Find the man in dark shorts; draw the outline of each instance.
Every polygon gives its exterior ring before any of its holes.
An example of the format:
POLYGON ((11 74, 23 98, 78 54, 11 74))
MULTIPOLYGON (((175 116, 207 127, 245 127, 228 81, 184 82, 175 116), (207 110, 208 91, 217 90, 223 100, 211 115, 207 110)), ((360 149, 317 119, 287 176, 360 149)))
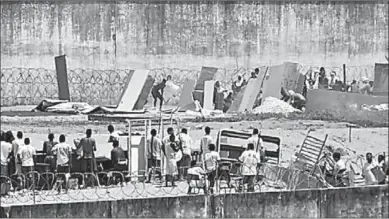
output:
POLYGON ((162 144, 161 140, 157 137, 157 132, 154 128, 151 131, 151 138, 147 140, 147 144, 148 170, 148 179, 146 183, 150 183, 153 172, 157 172, 159 178, 162 178, 161 171, 157 171, 156 169, 157 167, 161 168, 161 148, 162 144))
POLYGON ((166 87, 166 82, 170 80, 171 80, 171 76, 169 74, 166 79, 163 79, 161 83, 158 84, 153 87, 151 92, 154 99, 154 107, 156 107, 157 101, 159 98, 160 102, 160 109, 162 109, 163 101, 164 98, 163 97, 164 88, 166 87))
MULTIPOLYGON (((51 149, 53 153, 57 156, 56 160, 57 166, 57 173, 59 174, 59 178, 62 178, 63 182, 64 183, 66 192, 68 189, 68 183, 70 175, 72 163, 72 158, 71 154, 72 150, 71 146, 65 142, 66 138, 65 135, 61 134, 59 138, 59 144, 57 144, 51 149)), ((61 186, 59 186, 57 191, 61 192, 61 186)))
POLYGON ((86 132, 86 137, 81 139, 79 144, 82 149, 83 153, 83 160, 82 165, 84 174, 86 172, 92 173, 96 171, 96 164, 94 151, 96 151, 96 144, 95 139, 92 138, 92 131, 91 129, 87 129, 86 132))
POLYGON ((46 163, 50 165, 50 171, 53 172, 55 171, 56 165, 56 161, 53 153, 52 150, 57 143, 57 142, 54 141, 54 134, 50 133, 48 136, 48 140, 43 143, 43 151, 46 155, 44 159, 44 163, 46 163))

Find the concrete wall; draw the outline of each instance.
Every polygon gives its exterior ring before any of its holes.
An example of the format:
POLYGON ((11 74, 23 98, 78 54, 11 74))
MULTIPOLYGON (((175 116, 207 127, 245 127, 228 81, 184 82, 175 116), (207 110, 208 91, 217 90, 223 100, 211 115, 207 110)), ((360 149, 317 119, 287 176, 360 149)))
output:
POLYGON ((240 194, 233 194, 213 196, 207 197, 202 195, 192 196, 145 199, 120 200, 116 201, 106 201, 87 203, 54 204, 50 205, 20 206, 15 206, 7 208, 1 207, 0 216, 4 217, 7 211, 10 217, 31 217, 35 218, 62 217, 75 217, 79 218, 88 217, 124 217, 128 218, 135 217, 145 217, 196 218, 208 218, 212 217, 221 218, 277 218, 281 217, 310 218, 318 218, 323 217, 327 218, 346 217, 375 218, 388 218, 389 190, 388 185, 378 186, 347 188, 306 190, 283 192, 275 192, 240 194))
POLYGON ((274 65, 281 64, 285 61, 299 62, 308 65, 340 66, 344 63, 351 65, 371 65, 376 62, 386 62, 385 57, 388 50, 388 1, 376 0, 369 3, 357 2, 334 2, 308 3, 284 3, 275 2, 237 3, 232 1, 208 4, 190 3, 180 4, 174 3, 148 4, 126 3, 122 2, 117 4, 100 3, 60 4, 56 3, 48 4, 43 3, 35 4, 1 3, 1 68, 17 67, 54 69, 54 56, 66 54, 69 68, 90 68, 101 69, 124 68, 128 69, 141 68, 170 67, 198 69, 202 66, 210 66, 231 68, 242 67, 252 68, 261 65, 274 65))
POLYGON ((307 102, 306 109, 345 109, 352 108, 351 105, 356 105, 357 108, 362 106, 363 104, 372 105, 377 105, 389 102, 388 96, 374 96, 356 93, 343 92, 320 89, 315 90, 311 90, 307 92, 307 102))

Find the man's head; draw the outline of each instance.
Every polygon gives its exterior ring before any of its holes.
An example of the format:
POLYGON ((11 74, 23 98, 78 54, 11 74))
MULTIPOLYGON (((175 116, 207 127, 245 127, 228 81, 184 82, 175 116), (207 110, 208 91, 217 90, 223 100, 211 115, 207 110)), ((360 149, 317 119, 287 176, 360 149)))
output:
POLYGON ((358 82, 354 79, 353 78, 352 84, 356 84, 358 82))
POLYGON ((171 127, 170 126, 167 130, 167 132, 169 135, 174 134, 174 129, 171 127))
POLYGON ((212 129, 208 126, 206 126, 205 129, 205 134, 208 135, 210 134, 211 130, 212 129))
POLYGON ((29 138, 25 138, 24 140, 24 144, 27 145, 31 144, 30 143, 30 139, 29 138))
POLYGON ((54 140, 54 134, 53 133, 49 133, 48 138, 51 142, 52 141, 54 140))
POLYGON ((321 75, 322 74, 326 72, 325 71, 324 67, 321 67, 319 71, 321 75))
POLYGON ((248 150, 254 150, 254 144, 253 143, 249 143, 247 146, 248 150))
POLYGON ((213 145, 212 143, 208 145, 208 149, 211 151, 215 151, 216 147, 214 143, 213 145))
POLYGON ((167 81, 171 80, 172 78, 172 76, 170 75, 167 76, 167 81))
POLYGON ((64 134, 61 134, 59 138, 59 142, 61 143, 65 142, 66 138, 64 134))
POLYGON ((9 143, 12 143, 15 139, 13 134, 12 131, 7 131, 5 134, 5 141, 9 143))
POLYGON ((256 127, 253 131, 253 135, 258 135, 259 133, 259 131, 256 127))
POLYGON ((92 130, 91 129, 87 129, 86 132, 87 137, 91 137, 92 133, 92 130))
POLYGON ((156 129, 152 129, 151 132, 151 136, 155 137, 157 134, 157 133, 156 129))
POLYGON ((238 79, 239 81, 243 79, 242 78, 239 74, 238 79))
POLYGON ((119 146, 119 142, 120 141, 116 140, 112 142, 113 147, 115 148, 119 146))
POLYGON ((255 68, 255 73, 258 74, 259 74, 259 68, 255 68))
POLYGON ((187 134, 188 132, 186 128, 183 128, 181 131, 182 133, 187 134))
POLYGON ((22 139, 23 137, 23 132, 22 131, 18 131, 17 133, 17 137, 18 139, 22 139))
POLYGON ((333 154, 333 158, 336 162, 340 160, 341 156, 342 155, 338 152, 334 152, 333 154))
POLYGON ((373 81, 369 81, 369 84, 372 88, 374 83, 373 81))
POLYGON ((366 152, 366 159, 368 163, 371 163, 373 159, 372 153, 368 152, 367 154, 366 152))
POLYGON ((113 125, 108 125, 108 129, 109 133, 110 133, 114 132, 114 128, 113 125))
POLYGON ((381 163, 383 161, 385 161, 385 159, 384 155, 379 155, 378 158, 378 162, 381 163))

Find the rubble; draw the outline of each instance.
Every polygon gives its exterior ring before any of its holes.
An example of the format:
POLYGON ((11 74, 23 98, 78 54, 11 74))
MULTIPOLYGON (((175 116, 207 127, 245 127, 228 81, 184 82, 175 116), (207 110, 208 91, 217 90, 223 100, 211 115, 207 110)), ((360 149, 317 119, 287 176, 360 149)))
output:
POLYGON ((267 97, 262 104, 258 107, 252 110, 254 114, 269 113, 276 113, 285 114, 295 112, 301 112, 300 110, 296 109, 289 104, 279 99, 272 97, 267 97))

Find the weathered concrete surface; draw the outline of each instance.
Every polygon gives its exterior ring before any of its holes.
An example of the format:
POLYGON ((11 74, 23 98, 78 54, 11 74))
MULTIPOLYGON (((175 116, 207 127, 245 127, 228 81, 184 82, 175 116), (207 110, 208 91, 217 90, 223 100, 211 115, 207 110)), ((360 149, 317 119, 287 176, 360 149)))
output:
POLYGON ((32 217, 36 218, 53 217, 109 217, 167 217, 174 218, 191 217, 207 218, 212 217, 223 218, 242 217, 251 218, 255 217, 262 218, 290 217, 307 218, 361 217, 388 218, 388 185, 378 186, 347 188, 305 190, 282 192, 273 192, 242 194, 230 194, 214 196, 206 196, 202 195, 160 198, 146 199, 136 199, 112 201, 105 201, 86 203, 52 204, 45 205, 1 207, 0 216, 6 216, 6 212, 11 217, 32 217))
POLYGON ((308 65, 340 66, 344 63, 351 65, 370 65, 376 62, 387 62, 385 58, 388 48, 388 2, 378 0, 368 3, 354 2, 294 3, 266 3, 262 1, 255 3, 240 3, 222 2, 211 4, 163 4, 129 4, 124 2, 116 4, 99 3, 67 4, 32 4, 1 4, 1 67, 54 68, 54 56, 66 54, 69 68, 88 68, 92 67, 97 69, 173 67, 195 69, 205 65, 230 68, 280 64, 286 61, 298 62, 308 65))
POLYGON ((306 109, 319 109, 317 110, 325 109, 346 109, 355 107, 360 108, 363 104, 372 105, 377 105, 387 103, 389 103, 388 96, 376 96, 366 95, 358 93, 354 93, 335 91, 328 90, 322 89, 315 90, 309 90, 307 94, 307 102, 306 109))

